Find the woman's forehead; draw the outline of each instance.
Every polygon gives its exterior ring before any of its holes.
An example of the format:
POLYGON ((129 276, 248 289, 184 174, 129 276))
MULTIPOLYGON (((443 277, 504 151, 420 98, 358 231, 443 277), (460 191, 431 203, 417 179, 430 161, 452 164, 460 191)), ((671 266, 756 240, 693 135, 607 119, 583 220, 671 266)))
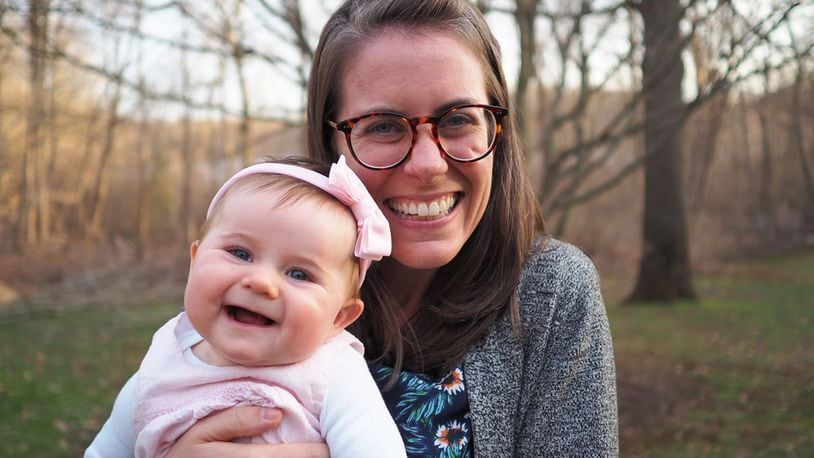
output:
POLYGON ((457 36, 449 32, 429 31, 416 35, 406 35, 403 30, 396 30, 376 35, 358 48, 343 65, 340 81, 339 113, 350 116, 358 116, 363 111, 397 110, 412 115, 423 115, 430 114, 451 103, 488 103, 483 67, 472 49, 457 36), (419 111, 415 113, 405 112, 411 107, 419 111))

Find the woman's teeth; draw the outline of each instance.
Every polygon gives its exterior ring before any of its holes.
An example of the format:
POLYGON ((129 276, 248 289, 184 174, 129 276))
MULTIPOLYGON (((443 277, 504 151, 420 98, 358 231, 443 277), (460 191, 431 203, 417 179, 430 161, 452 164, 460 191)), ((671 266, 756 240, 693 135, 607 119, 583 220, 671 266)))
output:
POLYGON ((430 219, 445 215, 453 208, 457 200, 457 195, 451 195, 428 202, 408 201, 390 202, 389 205, 392 210, 401 216, 406 217, 413 217, 430 219))

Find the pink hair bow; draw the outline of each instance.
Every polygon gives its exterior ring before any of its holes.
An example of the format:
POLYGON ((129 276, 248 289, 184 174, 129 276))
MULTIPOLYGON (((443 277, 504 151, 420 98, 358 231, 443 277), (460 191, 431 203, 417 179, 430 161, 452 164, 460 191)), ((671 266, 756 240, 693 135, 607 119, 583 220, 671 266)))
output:
POLYGON ((243 177, 256 174, 279 174, 293 177, 313 185, 329 193, 351 210, 357 222, 357 238, 353 254, 360 259, 360 286, 363 282, 367 271, 373 261, 377 261, 391 253, 391 237, 389 225, 385 217, 364 185, 355 173, 347 166, 345 156, 340 156, 338 161, 332 165, 328 177, 316 172, 296 165, 277 163, 262 163, 249 166, 239 171, 223 184, 214 197, 207 212, 207 218, 209 218, 217 204, 234 184, 243 177))
POLYGON ((346 205, 351 209, 357 221, 358 231, 354 254, 359 258, 364 266, 363 271, 367 270, 372 261, 377 261, 391 253, 391 237, 389 224, 385 217, 364 185, 355 173, 347 166, 345 156, 340 156, 337 162, 331 166, 326 190, 346 205))

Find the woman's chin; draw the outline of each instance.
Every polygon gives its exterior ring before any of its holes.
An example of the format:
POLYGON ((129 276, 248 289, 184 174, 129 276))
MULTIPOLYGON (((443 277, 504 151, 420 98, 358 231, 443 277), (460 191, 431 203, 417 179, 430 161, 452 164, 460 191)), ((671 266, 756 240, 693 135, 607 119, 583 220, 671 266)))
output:
POLYGON ((445 243, 423 243, 422 246, 411 249, 398 250, 393 253, 392 257, 401 264, 408 268, 420 270, 437 269, 449 263, 459 251, 445 243))

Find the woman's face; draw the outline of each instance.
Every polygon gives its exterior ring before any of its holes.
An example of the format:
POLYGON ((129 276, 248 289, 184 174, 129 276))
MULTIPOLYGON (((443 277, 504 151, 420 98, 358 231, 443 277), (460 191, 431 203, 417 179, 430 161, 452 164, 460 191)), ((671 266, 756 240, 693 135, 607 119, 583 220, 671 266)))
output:
MULTIPOLYGON (((414 146, 408 159, 398 167, 386 170, 371 170, 364 167, 353 158, 341 132, 335 132, 334 145, 338 152, 346 156, 349 165, 364 182, 390 223, 393 240, 392 258, 405 266, 416 269, 435 269, 448 263, 456 256, 483 216, 490 193, 492 181, 493 155, 472 163, 460 163, 444 157, 432 137, 430 124, 422 124, 418 128, 414 146)), ((455 36, 445 32, 427 31, 417 34, 393 30, 385 32, 363 45, 345 62, 340 84, 340 102, 337 112, 337 121, 377 111, 395 112, 410 117, 436 114, 458 104, 489 104, 482 66, 474 53, 455 36)))

